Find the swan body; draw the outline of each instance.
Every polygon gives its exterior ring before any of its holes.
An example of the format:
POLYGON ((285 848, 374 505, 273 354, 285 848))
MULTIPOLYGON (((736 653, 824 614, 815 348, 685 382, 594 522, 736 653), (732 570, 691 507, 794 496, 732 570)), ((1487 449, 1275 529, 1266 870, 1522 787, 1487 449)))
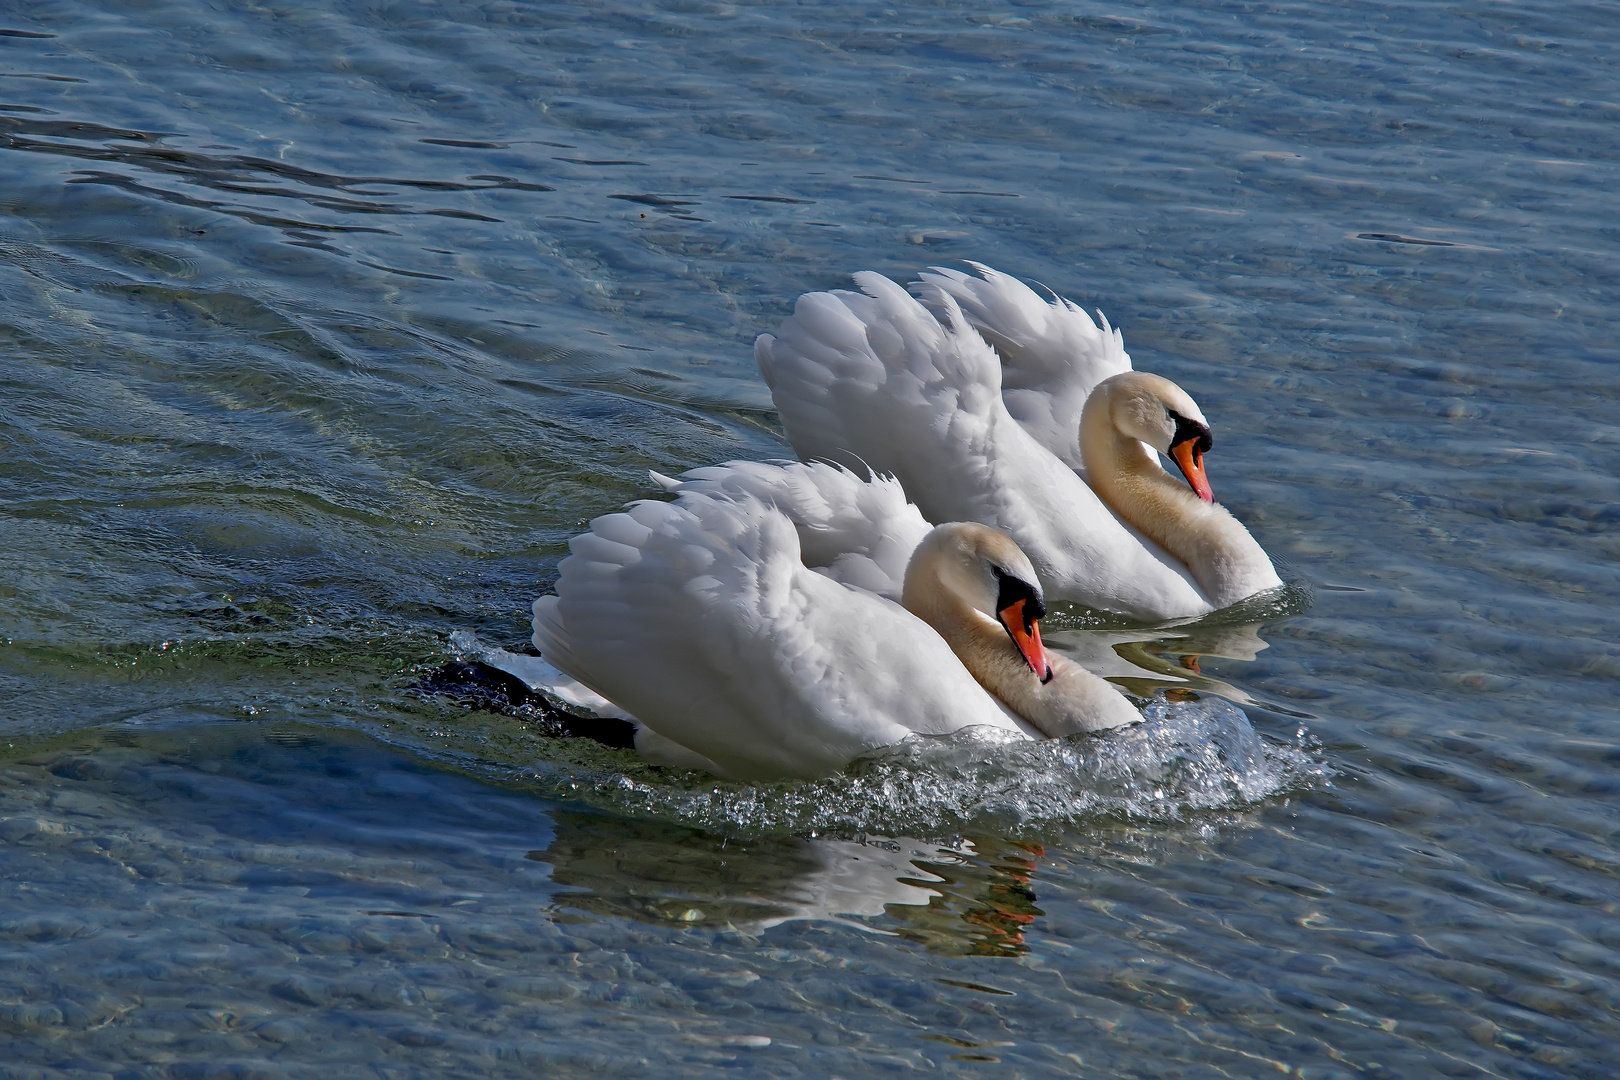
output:
MULTIPOLYGON (((1087 484, 1097 471, 1126 465, 1143 475, 1143 463, 1120 448, 1087 461, 1080 432, 1093 392, 1109 381, 1136 379, 1118 333, 1064 300, 1048 304, 1016 281, 982 267, 978 278, 938 268, 917 284, 923 303, 880 274, 855 274, 860 290, 803 295, 776 335, 760 335, 754 352, 789 439, 800 456, 864 465, 895 475, 926 518, 935 521, 977 521, 1004 531, 1026 552, 1051 597, 1148 620, 1197 616, 1281 583, 1263 551, 1229 513, 1186 493, 1206 509, 1164 499, 1146 508, 1129 502, 1144 484, 1087 484)), ((1148 389, 1175 388, 1178 405, 1207 449, 1209 429, 1188 397, 1165 379, 1148 389)), ((1148 455, 1147 465, 1175 484, 1148 455)), ((1120 409, 1095 414, 1109 423, 1120 409)), ((1187 430, 1171 424, 1172 439, 1187 430)))
MULTIPOLYGON (((1030 562, 1007 537, 978 525, 953 525, 927 530, 908 556, 900 590, 932 599, 917 615, 875 592, 836 580, 868 554, 813 570, 805 564, 799 535, 838 519, 855 541, 881 539, 881 527, 858 528, 855 507, 872 484, 830 466, 747 464, 702 471, 675 482, 676 502, 643 502, 591 522, 590 531, 572 539, 555 592, 534 604, 534 642, 549 665, 638 723, 637 750, 650 760, 737 778, 820 777, 869 751, 918 733, 941 734, 972 726, 995 729, 1012 738, 1035 738, 1117 726, 1141 718, 1110 684, 1040 646, 1036 621, 1045 606, 1030 562), (773 468, 784 503, 799 497, 798 522, 766 496, 773 468), (989 676, 967 666, 986 657, 1002 666, 989 676), (954 651, 948 631, 978 651, 971 657, 954 651), (1016 699, 1005 704, 991 693, 996 686, 1016 699)), ((886 507, 898 488, 877 480, 870 501, 886 507)))
MULTIPOLYGON (((1027 665, 1007 645, 1006 632, 986 607, 964 607, 962 597, 988 594, 972 577, 974 547, 962 537, 967 526, 930 527, 894 478, 878 475, 865 482, 847 469, 823 462, 736 462, 688 471, 678 480, 652 474, 667 491, 715 493, 768 500, 796 526, 804 562, 816 572, 901 603, 935 629, 985 688, 1015 714, 1049 737, 1117 725, 1135 719, 1119 709, 1123 699, 1104 681, 1066 658, 1048 655, 1053 683, 1030 682, 1027 665)), ((1032 577, 1027 558, 1004 534, 985 540, 979 530, 980 543, 991 543, 1004 563, 1020 565, 1032 577)))

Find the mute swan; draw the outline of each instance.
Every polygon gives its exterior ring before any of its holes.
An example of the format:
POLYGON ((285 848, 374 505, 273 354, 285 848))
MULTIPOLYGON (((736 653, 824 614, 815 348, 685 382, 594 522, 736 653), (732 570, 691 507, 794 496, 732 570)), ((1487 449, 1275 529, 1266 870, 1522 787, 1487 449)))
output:
MULTIPOLYGON (((874 748, 899 742, 914 732, 940 734, 971 726, 994 727, 1013 737, 1056 736, 1132 723, 1141 717, 1114 687, 1064 657, 1047 653, 1038 636, 1045 603, 1031 563, 1006 536, 982 525, 957 523, 927 529, 906 561, 900 587, 907 607, 834 578, 859 563, 892 585, 893 552, 861 553, 815 572, 802 561, 800 537, 787 513, 711 469, 707 479, 679 492, 675 503, 640 502, 624 513, 600 517, 571 542, 555 591, 534 604, 534 642, 549 665, 599 695, 601 704, 638 723, 637 750, 651 760, 738 778, 821 777, 874 748)), ((849 509, 865 499, 888 506, 899 489, 892 481, 867 482, 828 465, 773 467, 849 509)), ((880 529, 865 529, 865 540, 881 547, 880 529)), ((850 509, 845 531, 862 534, 850 509)), ((800 528, 815 533, 815 523, 801 517, 800 528)))
POLYGON ((1243 526, 1213 500, 1201 459, 1211 442, 1208 424, 1193 401, 1170 381, 1132 371, 1117 331, 1096 324, 1066 300, 1047 304, 1015 280, 980 266, 981 278, 939 269, 916 284, 928 307, 876 272, 854 275, 862 291, 804 294, 776 335, 760 335, 754 351, 790 441, 799 455, 860 464, 895 475, 926 517, 936 521, 977 521, 1005 531, 1025 550, 1051 597, 1149 620, 1197 616, 1281 584, 1268 557, 1243 526), (1197 493, 1171 480, 1145 445, 1176 460, 1197 493))

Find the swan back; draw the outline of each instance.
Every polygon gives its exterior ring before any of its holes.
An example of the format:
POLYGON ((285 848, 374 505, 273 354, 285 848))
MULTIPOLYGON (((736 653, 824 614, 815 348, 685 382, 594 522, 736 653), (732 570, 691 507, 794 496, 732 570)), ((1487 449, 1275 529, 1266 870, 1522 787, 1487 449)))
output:
POLYGON ((673 493, 705 493, 757 499, 775 507, 791 521, 797 532, 804 564, 824 576, 899 602, 906 568, 914 549, 931 528, 894 478, 879 475, 865 481, 845 467, 821 462, 732 462, 685 472, 678 481, 653 472, 653 479, 673 493))
POLYGON ((989 468, 982 452, 992 436, 992 410, 1000 408, 1000 361, 959 312, 942 323, 895 283, 874 272, 853 275, 862 292, 837 291, 802 295, 776 335, 760 335, 754 353, 790 441, 801 458, 829 460, 894 474, 927 518, 934 521, 979 520, 976 493, 990 485, 989 468))

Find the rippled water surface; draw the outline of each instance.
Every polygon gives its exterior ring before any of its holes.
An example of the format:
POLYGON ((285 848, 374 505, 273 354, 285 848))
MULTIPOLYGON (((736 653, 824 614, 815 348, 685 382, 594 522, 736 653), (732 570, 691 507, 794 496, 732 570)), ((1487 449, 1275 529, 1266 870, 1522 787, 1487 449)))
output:
POLYGON ((782 1075, 1603 1077, 1620 1057, 1620 796, 1617 345, 1620 17, 1606 4, 808 4, 0 3, 0 1077, 782 1075), (1144 727, 1042 748, 921 740, 816 785, 735 785, 670 774, 487 697, 434 693, 425 679, 476 641, 515 649, 570 537, 592 516, 653 492, 645 472, 787 454, 750 351, 800 292, 972 257, 1106 311, 1140 367, 1177 379, 1214 425, 1213 486, 1283 565, 1287 595, 1186 626, 1142 629, 1070 613, 1049 623, 1051 640, 1153 703, 1144 727))

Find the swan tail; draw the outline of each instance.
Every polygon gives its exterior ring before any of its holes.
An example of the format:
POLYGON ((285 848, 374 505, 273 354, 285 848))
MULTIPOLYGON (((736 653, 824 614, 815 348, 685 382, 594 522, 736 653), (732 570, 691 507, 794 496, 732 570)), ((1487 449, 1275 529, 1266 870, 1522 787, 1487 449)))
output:
MULTIPOLYGON (((449 644, 456 653, 513 678, 565 711, 634 722, 632 716, 566 672, 555 662, 567 655, 567 633, 556 620, 553 612, 539 610, 550 605, 537 602, 535 641, 546 649, 545 657, 516 653, 483 642, 471 630, 457 630, 451 635, 449 644)), ((555 602, 555 596, 541 600, 555 602)))

